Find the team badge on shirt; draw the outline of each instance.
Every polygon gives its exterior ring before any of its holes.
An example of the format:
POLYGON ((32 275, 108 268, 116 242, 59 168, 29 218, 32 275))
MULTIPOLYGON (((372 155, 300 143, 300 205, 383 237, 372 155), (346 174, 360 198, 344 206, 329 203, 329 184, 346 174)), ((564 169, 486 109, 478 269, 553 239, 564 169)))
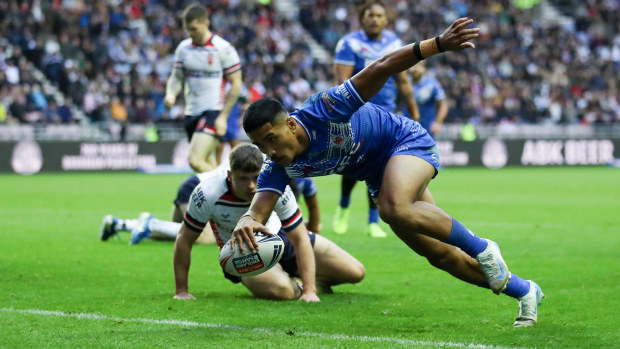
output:
POLYGON ((323 93, 321 97, 322 100, 329 113, 331 113, 334 109, 335 105, 335 101, 326 93, 323 93))

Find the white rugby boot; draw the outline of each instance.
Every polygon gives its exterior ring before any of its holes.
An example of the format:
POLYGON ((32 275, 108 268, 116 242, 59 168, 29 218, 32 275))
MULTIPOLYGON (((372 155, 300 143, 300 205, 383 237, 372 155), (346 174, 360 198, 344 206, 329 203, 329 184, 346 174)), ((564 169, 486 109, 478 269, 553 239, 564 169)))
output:
POLYGON ((509 281, 510 273, 506 264, 503 259, 498 245, 493 240, 485 239, 488 243, 488 247, 475 258, 479 263, 484 274, 491 289, 494 293, 499 295, 506 287, 509 281))
POLYGON ((537 307, 541 304, 542 298, 545 298, 544 294, 539 286, 535 282, 528 280, 530 285, 530 289, 528 293, 519 299, 519 311, 518 316, 515 321, 513 327, 527 327, 535 325, 537 322, 537 307))
POLYGON ((142 240, 150 237, 149 223, 154 217, 148 212, 143 212, 139 217, 138 221, 138 225, 132 230, 132 237, 130 243, 131 245, 138 244, 142 240))
POLYGON ((117 217, 115 217, 111 215, 107 215, 103 218, 102 222, 102 226, 100 232, 100 240, 102 241, 106 241, 111 237, 116 235, 118 237, 116 228, 116 224, 118 220, 117 217))

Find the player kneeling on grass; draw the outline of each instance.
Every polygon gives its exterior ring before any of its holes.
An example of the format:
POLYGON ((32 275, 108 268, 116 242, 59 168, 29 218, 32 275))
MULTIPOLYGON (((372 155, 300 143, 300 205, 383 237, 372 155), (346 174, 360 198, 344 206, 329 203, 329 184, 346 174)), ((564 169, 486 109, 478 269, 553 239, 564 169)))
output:
MULTIPOLYGON (((346 283, 356 283, 361 281, 365 274, 365 269, 359 261, 335 244, 322 236, 307 231, 292 191, 287 187, 275 205, 273 214, 269 216, 266 225, 283 239, 285 246, 283 255, 278 265, 261 274, 247 277, 237 277, 224 272, 225 277, 236 284, 240 282, 258 298, 281 300, 299 299, 310 302, 319 301, 316 291, 318 284, 327 292, 331 292, 331 286, 346 283), (303 284, 298 284, 293 278, 300 277, 303 284)), ((235 225, 247 210, 256 192, 258 178, 263 162, 263 156, 256 146, 245 144, 237 147, 230 153, 230 171, 214 171, 194 189, 174 247, 174 269, 176 285, 175 299, 195 299, 188 291, 188 276, 192 246, 206 225, 210 223, 217 243, 221 249, 231 237, 235 225)))

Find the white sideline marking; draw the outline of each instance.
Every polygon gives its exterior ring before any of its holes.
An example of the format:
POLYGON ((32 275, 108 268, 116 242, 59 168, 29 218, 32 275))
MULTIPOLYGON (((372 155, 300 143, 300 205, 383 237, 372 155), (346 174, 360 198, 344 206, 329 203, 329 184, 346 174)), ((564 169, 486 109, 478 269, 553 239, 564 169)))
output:
MULTIPOLYGON (((122 318, 91 313, 77 313, 31 309, 0 308, 0 312, 39 315, 94 320, 105 320, 119 322, 132 322, 152 324, 191 327, 227 329, 256 332, 273 335, 280 334, 284 335, 285 331, 276 331, 264 328, 253 328, 234 325, 201 323, 192 321, 176 320, 163 320, 143 318, 122 318)), ((365 342, 386 342, 410 346, 466 348, 485 349, 507 349, 507 347, 470 343, 463 343, 436 341, 431 341, 413 340, 390 337, 380 337, 358 336, 339 334, 334 334, 315 332, 301 332, 294 332, 295 336, 315 337, 319 338, 339 340, 347 340, 365 342)))

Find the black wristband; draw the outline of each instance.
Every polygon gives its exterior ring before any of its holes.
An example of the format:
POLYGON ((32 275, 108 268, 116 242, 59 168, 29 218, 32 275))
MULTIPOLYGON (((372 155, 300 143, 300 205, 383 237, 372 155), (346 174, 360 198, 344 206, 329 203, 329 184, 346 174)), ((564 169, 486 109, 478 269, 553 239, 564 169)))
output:
POLYGON ((435 39, 436 44, 439 52, 444 52, 444 51, 441 46, 440 41, 440 36, 436 36, 435 39))
POLYGON ((413 50, 414 54, 419 61, 421 61, 425 59, 421 54, 420 43, 418 40, 417 42, 415 42, 413 46, 413 50))

